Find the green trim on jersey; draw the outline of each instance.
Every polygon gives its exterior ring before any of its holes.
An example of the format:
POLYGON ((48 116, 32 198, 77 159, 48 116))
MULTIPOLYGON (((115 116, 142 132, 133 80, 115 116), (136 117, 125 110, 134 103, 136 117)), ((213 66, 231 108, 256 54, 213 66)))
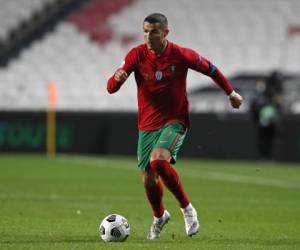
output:
POLYGON ((176 163, 177 157, 178 152, 183 143, 186 136, 187 130, 185 126, 180 123, 171 123, 166 125, 158 130, 152 131, 139 131, 139 135, 137 152, 138 158, 138 167, 143 171, 145 171, 149 163, 152 151, 155 148, 163 148, 168 149, 171 153, 171 163, 174 164, 176 163))

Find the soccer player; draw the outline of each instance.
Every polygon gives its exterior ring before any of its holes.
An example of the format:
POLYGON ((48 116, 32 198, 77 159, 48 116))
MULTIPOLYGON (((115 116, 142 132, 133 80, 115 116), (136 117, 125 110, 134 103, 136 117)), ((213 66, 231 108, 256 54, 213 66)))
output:
POLYGON ((142 171, 145 191, 154 215, 154 220, 147 237, 151 240, 158 238, 164 226, 170 220, 170 214, 165 208, 163 201, 163 184, 176 198, 182 211, 187 235, 191 236, 197 233, 199 229, 197 214, 187 195, 176 171, 171 164, 175 164, 178 152, 184 141, 189 125, 189 107, 186 88, 186 81, 188 69, 192 69, 212 78, 214 82, 220 86, 228 96, 232 107, 239 108, 242 102, 242 97, 234 91, 231 85, 218 68, 209 61, 191 49, 182 47, 167 40, 167 36, 169 32, 167 19, 163 14, 153 13, 146 17, 143 23, 144 43, 130 50, 121 66, 108 81, 107 86, 108 93, 114 93, 119 89, 133 71, 137 85, 138 105, 138 126, 139 130, 138 149, 138 166, 142 171))

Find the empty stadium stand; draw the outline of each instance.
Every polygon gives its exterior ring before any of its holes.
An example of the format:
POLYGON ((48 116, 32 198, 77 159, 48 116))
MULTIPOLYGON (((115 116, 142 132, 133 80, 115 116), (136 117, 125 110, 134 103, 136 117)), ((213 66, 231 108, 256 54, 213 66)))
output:
MULTIPOLYGON (((170 40, 182 45, 193 48, 216 64, 230 78, 242 73, 267 75, 272 70, 277 69, 288 75, 297 75, 300 71, 300 36, 296 30, 300 22, 300 2, 296 0, 255 0, 251 1, 243 0, 212 1, 200 0, 195 1, 173 0, 118 0, 112 1, 90 0, 80 9, 56 24, 54 30, 46 30, 42 39, 33 40, 29 47, 23 48, 18 57, 13 57, 5 67, 0 68, 0 110, 45 110, 47 106, 47 85, 50 80, 57 83, 59 96, 58 103, 58 110, 86 110, 90 111, 113 110, 136 111, 136 92, 134 80, 132 76, 119 93, 109 96, 106 92, 106 80, 121 63, 129 48, 142 41, 142 19, 151 12, 163 12, 168 16, 170 25, 170 40)), ((0 38, 6 39, 10 31, 24 20, 31 18, 45 4, 55 0, 19 1, 15 0, 5 1, 1 0, 0 25, 0 38)), ((193 95, 191 99, 191 108, 195 111, 228 111, 229 107, 224 107, 226 97, 220 92, 210 95, 206 98, 193 95), (215 108, 210 106, 209 102, 218 97, 215 108)), ((190 71, 188 89, 191 93, 208 86, 214 87, 209 78, 190 71)), ((288 106, 289 111, 299 113, 300 97, 294 95, 288 106)), ((295 78, 285 85, 289 101, 290 90, 299 90, 299 81, 295 78)), ((244 96, 250 97, 252 93, 240 83, 238 87, 244 96)), ((241 112, 246 112, 250 105, 246 102, 241 112)))
POLYGON ((41 10, 44 5, 54 0, 36 0, 24 1, 12 0, 8 1, 2 0, 0 2, 1 5, 0 12, 1 23, 0 28, 0 39, 4 39, 8 36, 10 31, 15 28, 22 22, 26 20, 31 18, 34 13, 41 10))

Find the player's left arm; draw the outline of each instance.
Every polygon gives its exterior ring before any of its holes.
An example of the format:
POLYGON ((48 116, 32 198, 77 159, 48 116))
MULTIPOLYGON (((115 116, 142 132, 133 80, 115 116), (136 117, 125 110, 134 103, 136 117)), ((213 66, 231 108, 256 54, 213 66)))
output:
POLYGON ((208 60, 206 58, 199 56, 200 64, 198 67, 199 71, 204 74, 212 78, 214 82, 222 88, 227 94, 232 107, 238 109, 241 105, 243 101, 243 100, 242 96, 235 91, 234 90, 232 86, 229 82, 228 80, 218 68, 208 60))
POLYGON ((189 68, 191 68, 208 76, 212 78, 215 83, 222 88, 227 95, 228 95, 230 103, 232 107, 238 109, 241 105, 243 101, 243 100, 242 96, 235 91, 234 90, 232 86, 229 82, 228 80, 218 68, 208 60, 205 58, 201 56, 194 51, 189 49, 186 49, 185 53, 184 53, 188 63, 189 68))

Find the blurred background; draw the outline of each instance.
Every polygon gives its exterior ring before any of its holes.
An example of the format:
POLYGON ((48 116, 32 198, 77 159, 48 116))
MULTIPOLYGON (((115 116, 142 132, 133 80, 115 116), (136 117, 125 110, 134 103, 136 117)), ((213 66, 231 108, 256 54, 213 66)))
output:
POLYGON ((220 159, 270 160, 296 162, 300 160, 300 0, 150 0, 0 0, 0 152, 46 152, 52 140, 52 151, 65 154, 136 155, 137 131, 137 106, 135 81, 132 74, 119 93, 110 96, 106 90, 106 81, 121 64, 125 55, 133 47, 142 42, 142 21, 149 13, 160 12, 168 16, 170 31, 169 39, 182 46, 192 48, 218 66, 229 79, 234 87, 244 98, 244 104, 238 112, 231 109, 226 95, 208 77, 189 71, 188 84, 192 126, 180 156, 220 159), (51 139, 51 132, 57 136, 51 139))

